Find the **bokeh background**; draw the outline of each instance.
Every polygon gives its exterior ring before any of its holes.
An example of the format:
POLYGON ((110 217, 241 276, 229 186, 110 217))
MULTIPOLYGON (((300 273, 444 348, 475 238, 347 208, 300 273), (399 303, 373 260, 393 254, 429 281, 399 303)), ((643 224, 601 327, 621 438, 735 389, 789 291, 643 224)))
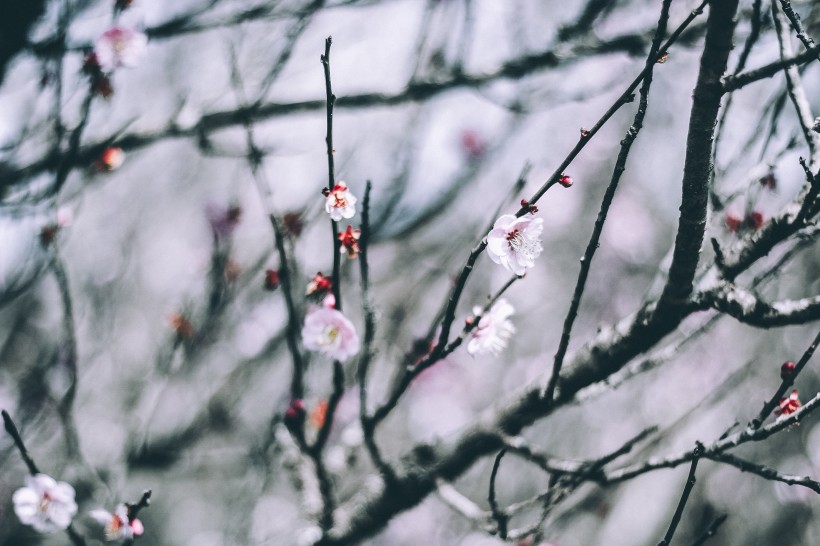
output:
MULTIPOLYGON (((42 198, 53 171, 5 181, 0 221, 0 406, 12 413, 42 471, 75 484, 82 513, 154 490, 152 506, 143 512, 146 545, 300 545, 314 524, 305 515, 292 443, 280 419, 289 402, 290 362, 284 338, 286 316, 282 292, 264 290, 264 270, 279 266, 265 209, 247 163, 246 133, 240 118, 194 131, 200 118, 257 101, 271 106, 252 121, 276 215, 298 214, 304 230, 290 239, 297 299, 315 271, 330 272, 333 253, 320 189, 326 185, 324 82, 319 57, 332 34, 331 68, 336 104, 334 132, 337 174, 359 198, 372 180, 371 289, 377 313, 377 357, 371 372, 371 400, 380 401, 405 356, 425 334, 468 255, 499 212, 512 212, 546 180, 567 152, 641 70, 660 7, 655 1, 450 0, 218 1, 135 0, 118 23, 148 31, 150 44, 140 66, 115 72, 112 97, 93 101, 83 143, 98 143, 136 134, 122 168, 102 174, 90 164, 74 169, 57 198, 42 198), (61 286, 49 265, 54 247, 67 277, 76 334, 76 396, 69 417, 59 406, 73 384, 61 286), (58 209, 73 216, 50 249, 39 243, 42 227, 55 222, 58 209), (240 206, 239 223, 215 237, 213 219, 240 206), (180 318, 192 331, 180 333, 180 318)), ((776 388, 782 361, 799 359, 818 324, 761 330, 707 312, 694 315, 660 346, 677 349, 658 366, 614 388, 603 385, 524 433, 533 444, 556 456, 579 460, 600 457, 650 425, 661 431, 623 461, 677 453, 716 438, 734 421, 747 422, 776 388)), ((634 103, 615 115, 569 168, 575 186, 552 189, 538 204, 544 223, 543 254, 525 279, 507 291, 518 332, 502 355, 471 357, 462 349, 420 376, 378 434, 387 458, 400 456, 417 443, 453 436, 489 407, 549 370, 585 247, 623 135, 633 119, 634 103)), ((706 19, 702 15, 656 69, 648 112, 604 230, 569 351, 576 349, 603 327, 632 313, 661 287, 677 222, 687 123, 706 19)), ((804 179, 797 158, 805 152, 781 74, 736 93, 718 146, 714 201, 707 235, 729 245, 739 235, 726 228, 726 216, 759 212, 768 219, 795 196, 804 179), (778 179, 775 192, 757 182, 771 170, 778 179)), ((730 514, 713 544, 820 544, 818 495, 704 460, 677 537, 692 542, 718 514, 730 514)), ((678 500, 687 468, 652 472, 614 487, 585 486, 564 501, 545 522, 544 540, 563 546, 654 544, 662 536, 678 500)), ((24 48, 7 64, 0 92, 0 161, 9 173, 35 163, 48 153, 54 119, 55 61, 48 46, 58 27, 61 2, 46 2, 24 48)), ((367 545, 482 545, 502 544, 433 496, 395 519, 367 545)), ((81 73, 84 49, 112 24, 112 1, 71 1, 59 111, 69 129, 78 122, 87 84, 81 73)), ((349 362, 348 384, 328 446, 327 461, 341 501, 355 495, 374 472, 356 437, 358 396, 349 362)), ((814 418, 760 445, 744 447, 738 454, 795 475, 820 475, 820 423, 814 418)), ((818 294, 820 255, 810 242, 783 264, 777 262, 792 246, 779 247, 743 279, 778 268, 756 287, 769 300, 818 294)), ((26 470, 8 435, 0 435, 0 542, 7 546, 67 544, 66 536, 40 537, 16 521, 10 498, 26 470)), ((499 474, 499 500, 505 504, 529 498, 546 488, 549 478, 532 465, 508 456, 499 474)), ((481 256, 462 299, 457 324, 507 280, 507 273, 481 256)), ((309 412, 331 392, 331 363, 314 354, 306 380, 309 412)), ((491 460, 483 460, 453 485, 485 510, 491 460)), ((343 261, 345 312, 362 328, 357 262, 343 261)), ((779 58, 770 16, 763 15, 763 33, 747 64, 757 66, 779 58)), ((820 111, 817 63, 802 71, 814 112, 820 111)), ((750 31, 751 1, 742 3, 735 41, 741 44, 750 31)), ((798 381, 806 399, 819 389, 815 364, 798 381)), ((793 2, 812 31, 820 16, 813 2, 793 2)), ((696 3, 673 1, 671 26, 678 24, 696 3)), ((102 538, 91 521, 79 516, 76 524, 92 541, 102 538)))

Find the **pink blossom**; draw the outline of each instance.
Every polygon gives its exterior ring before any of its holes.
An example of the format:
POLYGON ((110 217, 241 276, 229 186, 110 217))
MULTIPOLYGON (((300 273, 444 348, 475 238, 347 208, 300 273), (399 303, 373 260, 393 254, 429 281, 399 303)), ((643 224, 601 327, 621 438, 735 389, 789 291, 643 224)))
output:
POLYGON ((53 533, 66 529, 70 524, 73 517, 77 512, 78 507, 75 501, 75 492, 72 486, 64 482, 58 482, 44 473, 26 477, 26 486, 17 490, 12 497, 15 512, 22 523, 28 525, 41 532, 53 533))
POLYGON ((534 219, 526 217, 518 218, 513 215, 502 215, 495 223, 493 228, 486 237, 488 255, 492 261, 503 266, 513 274, 520 276, 525 274, 527 269, 534 266, 535 260, 542 252, 540 237, 543 227, 543 220, 539 218, 534 219))
POLYGON ((101 509, 93 510, 88 514, 101 524, 105 526, 105 538, 109 541, 114 541, 126 539, 132 539, 137 536, 141 536, 144 532, 144 527, 138 518, 130 519, 128 508, 125 504, 118 504, 113 513, 101 509))
MULTIPOLYGON (((515 333, 515 327, 509 319, 515 311, 512 305, 502 298, 497 301, 485 314, 481 315, 477 325, 471 330, 467 350, 470 355, 489 353, 497 355, 505 348, 509 339, 515 333)), ((482 307, 474 307, 473 314, 480 315, 482 307)))
POLYGON ((326 212, 330 215, 331 219, 338 222, 343 218, 348 219, 352 218, 355 214, 355 206, 357 199, 349 190, 345 182, 339 181, 331 190, 325 189, 326 200, 325 205, 326 212))
POLYGON ((144 54, 147 47, 147 36, 141 32, 123 27, 115 26, 108 30, 94 43, 94 53, 98 64, 103 71, 110 72, 119 67, 133 67, 137 65, 144 54))
POLYGON ((338 310, 327 307, 315 307, 307 313, 302 331, 303 344, 308 350, 320 352, 335 360, 344 361, 353 356, 359 351, 359 338, 352 323, 338 310))

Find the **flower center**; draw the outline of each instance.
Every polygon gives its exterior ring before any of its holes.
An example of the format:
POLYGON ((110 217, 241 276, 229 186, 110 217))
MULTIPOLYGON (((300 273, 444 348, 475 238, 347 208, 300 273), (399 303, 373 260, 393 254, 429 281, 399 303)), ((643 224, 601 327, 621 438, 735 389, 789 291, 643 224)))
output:
POLYGON ((527 256, 534 257, 537 253, 539 249, 538 241, 532 240, 524 236, 522 232, 516 229, 511 232, 507 235, 507 240, 510 248, 515 252, 519 252, 527 256))
POLYGON ((334 197, 335 201, 333 206, 336 208, 347 208, 347 200, 344 195, 340 193, 334 192, 334 197))
POLYGON ((329 326, 325 329, 324 336, 319 343, 324 347, 328 347, 334 345, 339 336, 339 331, 338 327, 334 326, 329 326))
POLYGON ((53 499, 49 492, 43 492, 39 505, 39 510, 42 512, 47 512, 51 503, 53 499))

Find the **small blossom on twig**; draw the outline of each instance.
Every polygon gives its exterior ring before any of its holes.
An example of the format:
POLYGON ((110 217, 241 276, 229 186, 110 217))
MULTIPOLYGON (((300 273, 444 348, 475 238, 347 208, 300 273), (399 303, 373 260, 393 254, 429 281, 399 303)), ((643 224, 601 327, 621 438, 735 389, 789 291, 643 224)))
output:
POLYGON ((562 174, 558 181, 559 184, 566 188, 567 188, 571 187, 574 183, 574 181, 572 177, 568 175, 564 174, 562 174))
POLYGON ((340 181, 331 189, 324 188, 323 194, 326 196, 325 207, 326 212, 330 215, 331 219, 338 222, 342 219, 351 219, 355 214, 355 206, 357 199, 349 190, 345 182, 340 181))
POLYGON ((125 158, 125 152, 120 147, 114 146, 110 146, 105 148, 93 165, 98 172, 110 172, 118 169, 123 165, 125 158))
POLYGON ((774 409, 774 413, 779 416, 787 416, 797 411, 801 406, 801 402, 800 402, 797 388, 787 397, 781 398, 778 407, 774 409))
POLYGON ((361 250, 358 241, 361 234, 361 230, 352 228, 352 226, 348 225, 346 230, 338 235, 338 238, 341 243, 340 252, 347 255, 351 259, 356 258, 361 250))
POLYGON ((28 525, 40 532, 53 533, 64 530, 70 525, 73 517, 77 512, 78 507, 75 501, 75 492, 72 486, 64 482, 58 482, 44 473, 26 477, 26 486, 17 490, 12 497, 15 513, 23 524, 28 525))
POLYGON ((325 294, 332 292, 332 282, 331 278, 324 276, 321 272, 317 272, 307 285, 306 292, 306 296, 313 296, 320 300, 325 294))
POLYGON ((147 48, 147 36, 143 33, 126 27, 115 26, 104 32, 94 45, 94 53, 98 64, 102 71, 109 73, 120 67, 133 67, 137 65, 143 56, 147 48))
MULTIPOLYGON (((509 319, 514 313, 514 307, 502 298, 497 301, 487 312, 481 315, 476 326, 471 330, 467 350, 470 355, 489 353, 497 355, 505 348, 509 339, 515 332, 515 327, 509 319)), ((477 316, 482 312, 482 307, 474 307, 473 313, 477 316)))
POLYGON ((265 271, 264 288, 270 291, 276 290, 279 286, 280 282, 279 270, 268 269, 265 271))
POLYGON ((109 541, 128 540, 140 536, 144 533, 144 527, 140 520, 136 518, 130 518, 128 507, 124 504, 118 504, 113 513, 101 509, 93 510, 88 514, 99 523, 105 526, 105 538, 109 541))
POLYGON ((517 218, 512 215, 502 215, 495 223, 493 228, 486 237, 488 255, 493 262, 501 265, 515 275, 521 276, 525 274, 527 269, 533 267, 536 259, 542 252, 540 237, 543 230, 543 220, 539 218, 532 219, 527 217, 517 218))
POLYGON ((780 371, 781 379, 785 379, 792 375, 796 367, 796 365, 792 362, 784 362, 781 366, 780 371))
POLYGON ((305 348, 309 350, 319 352, 335 360, 344 361, 358 353, 360 344, 358 336, 353 325, 340 311, 327 307, 314 307, 306 316, 301 334, 305 348))
POLYGON ((589 138, 591 133, 590 132, 589 130, 585 128, 581 128, 580 130, 580 134, 582 138, 589 138))

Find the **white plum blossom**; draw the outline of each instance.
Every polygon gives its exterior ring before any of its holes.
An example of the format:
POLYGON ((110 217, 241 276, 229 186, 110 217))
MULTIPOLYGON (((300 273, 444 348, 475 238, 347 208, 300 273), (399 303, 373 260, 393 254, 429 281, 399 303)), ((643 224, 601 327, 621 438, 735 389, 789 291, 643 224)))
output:
POLYGON ((331 190, 325 189, 326 195, 325 210, 330 215, 331 219, 338 222, 342 219, 351 219, 355 214, 355 206, 357 199, 349 190, 345 182, 339 181, 331 190))
POLYGON ((64 530, 70 525, 73 517, 77 512, 78 507, 75 501, 75 491, 72 486, 64 482, 58 482, 44 473, 26 477, 26 486, 17 490, 12 497, 15 512, 22 523, 32 527, 39 532, 52 533, 64 530))
POLYGON ((94 52, 98 64, 104 72, 110 72, 120 67, 133 67, 137 65, 145 53, 147 46, 147 38, 144 33, 124 27, 116 26, 104 32, 94 45, 94 52))
MULTIPOLYGON (((497 301, 490 309, 480 317, 477 325, 471 330, 467 350, 470 355, 489 353, 497 355, 505 348, 509 339, 515 332, 515 327, 509 319, 515 311, 512 305, 502 298, 497 301)), ((477 315, 481 314, 482 308, 476 306, 473 311, 477 315)))
POLYGON ((335 360, 344 361, 356 354, 359 350, 360 341, 353 325, 340 311, 327 307, 314 307, 306 316, 302 331, 302 337, 304 345, 308 350, 320 352, 335 360))
POLYGON ((539 218, 517 217, 513 215, 502 215, 497 220, 486 238, 488 255, 492 261, 503 266, 512 273, 519 276, 525 275, 527 269, 533 267, 536 259, 542 252, 540 237, 543 230, 543 220, 539 218))
POLYGON ((109 541, 132 539, 143 534, 144 528, 139 519, 129 520, 128 507, 124 504, 118 504, 113 513, 101 509, 93 510, 88 514, 98 522, 105 526, 105 538, 109 541))

